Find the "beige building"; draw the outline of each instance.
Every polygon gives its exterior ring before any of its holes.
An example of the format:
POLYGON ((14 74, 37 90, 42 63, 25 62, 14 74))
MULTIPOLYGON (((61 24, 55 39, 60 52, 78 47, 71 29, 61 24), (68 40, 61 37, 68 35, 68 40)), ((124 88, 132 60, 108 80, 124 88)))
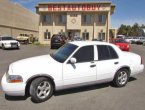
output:
POLYGON ((15 37, 19 36, 21 34, 34 34, 32 35, 38 37, 38 29, 39 19, 39 15, 36 14, 28 10, 17 4, 13 3, 8 0, 0 0, 0 35, 9 35, 15 37))
POLYGON ((50 39, 53 34, 64 34, 70 39, 75 36, 79 36, 86 40, 99 39, 106 40, 104 41, 109 41, 109 30, 111 26, 110 25, 110 16, 114 13, 115 7, 111 2, 83 2, 85 3, 80 2, 76 2, 72 3, 68 2, 58 2, 60 3, 52 2, 53 3, 47 2, 49 3, 39 3, 37 7, 36 5, 36 10, 39 15, 40 15, 39 30, 39 41, 44 44, 50 44, 50 39))

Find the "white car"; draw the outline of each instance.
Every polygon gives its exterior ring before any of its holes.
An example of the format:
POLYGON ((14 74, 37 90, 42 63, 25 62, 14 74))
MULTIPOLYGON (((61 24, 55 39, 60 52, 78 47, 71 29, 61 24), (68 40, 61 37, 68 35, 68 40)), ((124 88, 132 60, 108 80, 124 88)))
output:
POLYGON ((126 37, 125 40, 127 43, 132 43, 133 39, 134 41, 133 37, 126 37))
POLYGON ((50 98, 54 91, 68 88, 81 86, 93 84, 113 81, 114 84, 118 87, 122 87, 126 85, 129 79, 129 77, 143 72, 144 66, 142 63, 142 58, 138 55, 134 53, 126 52, 121 51, 118 47, 113 44, 103 42, 93 41, 75 41, 66 44, 51 55, 47 55, 39 56, 18 61, 11 64, 10 65, 7 72, 3 76, 1 83, 3 91, 8 95, 15 96, 24 96, 28 92, 29 92, 33 101, 37 102, 41 102, 45 101, 50 98))
POLYGON ((0 46, 2 49, 15 48, 19 49, 20 47, 20 43, 12 38, 13 37, 7 36, 0 36, 0 46))

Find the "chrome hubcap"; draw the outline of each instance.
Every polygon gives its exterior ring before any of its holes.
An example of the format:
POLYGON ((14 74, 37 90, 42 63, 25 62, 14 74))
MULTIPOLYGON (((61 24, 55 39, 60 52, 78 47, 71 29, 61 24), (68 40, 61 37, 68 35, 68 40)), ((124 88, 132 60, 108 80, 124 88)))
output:
POLYGON ((127 81, 127 73, 125 71, 121 71, 118 76, 118 83, 121 85, 125 84, 127 81))
POLYGON ((37 87, 36 93, 37 93, 38 98, 42 99, 46 98, 49 94, 51 89, 51 86, 49 82, 45 81, 41 82, 37 87))

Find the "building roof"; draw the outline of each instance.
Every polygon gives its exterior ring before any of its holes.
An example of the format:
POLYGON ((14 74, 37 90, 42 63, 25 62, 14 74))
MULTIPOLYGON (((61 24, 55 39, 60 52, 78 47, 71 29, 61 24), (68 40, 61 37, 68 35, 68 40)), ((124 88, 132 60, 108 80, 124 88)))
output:
POLYGON ((93 2, 95 1, 91 2, 93 1, 87 2, 89 1, 85 2, 40 2, 39 5, 52 4, 83 4, 90 3, 88 4, 100 3, 104 3, 111 4, 113 2, 105 1, 99 1, 93 2))

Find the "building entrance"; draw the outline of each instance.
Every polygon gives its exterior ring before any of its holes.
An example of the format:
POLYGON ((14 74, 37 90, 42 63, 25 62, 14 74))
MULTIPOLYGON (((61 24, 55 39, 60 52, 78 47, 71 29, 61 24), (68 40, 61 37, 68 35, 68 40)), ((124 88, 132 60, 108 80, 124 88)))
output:
POLYGON ((80 31, 78 30, 70 30, 72 31, 68 31, 68 39, 71 40, 75 38, 76 37, 80 37, 80 31))

